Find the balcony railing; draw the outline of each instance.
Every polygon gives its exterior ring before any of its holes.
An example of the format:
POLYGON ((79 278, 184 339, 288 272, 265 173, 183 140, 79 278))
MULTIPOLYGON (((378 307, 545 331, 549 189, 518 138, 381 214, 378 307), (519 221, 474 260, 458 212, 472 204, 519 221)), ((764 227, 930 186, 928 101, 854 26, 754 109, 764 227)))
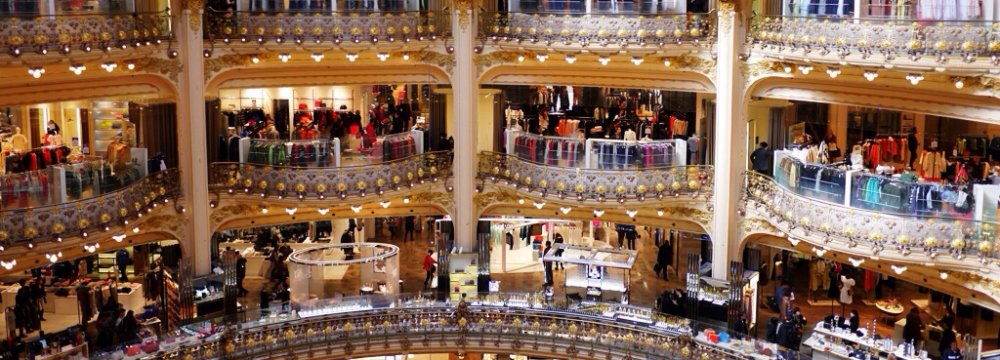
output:
MULTIPOLYGON (((734 333, 730 342, 715 344, 708 342, 700 332, 710 328, 720 332, 724 329, 678 317, 660 314, 650 309, 610 303, 584 307, 559 306, 552 303, 538 303, 527 306, 518 306, 504 299, 540 297, 532 294, 496 293, 469 299, 469 306, 442 303, 420 296, 385 296, 342 299, 339 304, 370 304, 359 306, 368 310, 348 310, 329 315, 301 318, 294 313, 272 316, 249 315, 242 321, 230 321, 220 335, 159 351, 155 356, 161 359, 237 359, 291 357, 296 353, 316 355, 327 358, 347 358, 361 355, 437 352, 447 349, 472 352, 502 349, 506 352, 527 352, 551 354, 583 359, 625 358, 640 359, 746 359, 776 357, 784 349, 763 341, 739 341, 734 333), (615 315, 620 308, 625 310, 621 318, 615 315)), ((113 352, 95 353, 97 359, 114 359, 113 352)), ((161 339, 161 350, 168 344, 161 339)))
POLYGON ((134 220, 157 205, 162 205, 178 196, 180 191, 179 174, 176 170, 153 174, 127 187, 92 198, 48 206, 0 211, 0 244, 9 245, 23 245, 32 244, 42 241, 60 241, 62 237, 83 236, 84 232, 95 234, 110 226, 119 226, 128 220, 134 220))
POLYGON ((606 15, 547 13, 518 13, 484 12, 480 18, 480 37, 494 41, 505 42, 555 44, 581 46, 597 46, 616 45, 621 46, 652 45, 663 46, 667 44, 698 43, 713 39, 715 35, 714 17, 709 14, 654 14, 646 15, 638 14, 606 15))
POLYGON ((713 171, 711 166, 680 166, 626 170, 589 169, 556 167, 530 162, 514 156, 498 153, 486 152, 479 155, 478 177, 483 180, 500 181, 516 187, 562 198, 574 198, 580 201, 595 201, 616 200, 621 202, 630 201, 643 201, 648 197, 662 199, 666 197, 679 197, 696 198, 703 195, 706 200, 712 195, 713 171))
POLYGON ((916 21, 884 19, 821 18, 805 17, 756 16, 749 36, 755 44, 769 51, 815 53, 824 56, 838 56, 842 59, 853 54, 859 54, 863 59, 878 54, 888 60, 908 57, 912 60, 918 60, 922 57, 934 57, 943 60, 952 57, 960 57, 970 62, 978 58, 985 58, 995 61, 1000 53, 1000 27, 996 22, 973 21, 916 21))
POLYGON ((227 42, 250 42, 261 43, 272 41, 277 43, 290 42, 296 45, 312 43, 317 44, 323 43, 346 44, 364 42, 374 44, 379 41, 394 42, 424 41, 451 37, 450 15, 445 12, 388 12, 293 11, 275 12, 231 12, 208 9, 205 13, 207 25, 205 39, 227 42))
POLYGON ((748 213, 762 214, 774 225, 795 239, 813 239, 817 245, 842 246, 846 249, 860 248, 875 257, 883 253, 905 258, 913 253, 923 253, 919 259, 914 255, 913 261, 945 255, 960 261, 967 257, 977 257, 986 265, 998 259, 996 248, 996 232, 999 224, 971 220, 927 217, 919 218, 850 207, 803 196, 781 186, 771 178, 757 173, 747 173, 747 190, 748 208, 742 210, 748 213))
POLYGON ((328 196, 344 198, 353 197, 362 197, 368 194, 380 194, 391 191, 397 191, 430 181, 435 182, 448 179, 452 171, 452 154, 448 152, 431 152, 383 163, 354 166, 319 168, 262 165, 241 163, 216 163, 211 166, 210 179, 210 190, 217 192, 242 193, 260 196, 297 197, 301 199, 312 198, 324 199, 328 196))
POLYGON ((171 38, 170 17, 166 11, 151 13, 72 15, 52 15, 29 18, 7 18, 0 20, 0 52, 14 56, 32 53, 43 55, 48 54, 79 52, 88 53, 95 50, 108 51, 158 44, 171 38))

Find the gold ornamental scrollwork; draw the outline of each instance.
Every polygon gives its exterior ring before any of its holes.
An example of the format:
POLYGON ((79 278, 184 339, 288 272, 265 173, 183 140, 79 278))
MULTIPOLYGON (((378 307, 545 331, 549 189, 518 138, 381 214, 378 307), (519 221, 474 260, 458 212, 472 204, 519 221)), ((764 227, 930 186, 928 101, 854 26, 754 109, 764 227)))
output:
POLYGON ((185 5, 185 10, 190 11, 189 15, 189 23, 191 31, 199 31, 201 27, 201 23, 202 11, 205 5, 205 0, 186 0, 185 5))
POLYGON ((416 60, 443 68, 450 73, 455 65, 455 60, 452 56, 430 51, 421 51, 410 55, 416 59, 416 60))
POLYGON ((727 33, 732 30, 732 16, 735 16, 737 9, 735 3, 731 0, 720 2, 718 11, 720 22, 720 33, 727 33))
POLYGON ((246 66, 252 64, 252 59, 256 56, 261 59, 265 55, 233 54, 210 58, 206 60, 204 66, 204 74, 206 81, 214 74, 219 72, 228 68, 246 66))
POLYGON ((474 0, 454 0, 453 3, 454 8, 457 13, 459 21, 459 25, 462 30, 468 29, 471 22, 472 13, 474 5, 474 0))
POLYGON ((519 56, 522 57, 528 57, 528 55, 520 52, 502 51, 498 51, 485 54, 474 55, 474 61, 480 75, 484 73, 488 69, 494 66, 505 64, 516 63, 519 56))

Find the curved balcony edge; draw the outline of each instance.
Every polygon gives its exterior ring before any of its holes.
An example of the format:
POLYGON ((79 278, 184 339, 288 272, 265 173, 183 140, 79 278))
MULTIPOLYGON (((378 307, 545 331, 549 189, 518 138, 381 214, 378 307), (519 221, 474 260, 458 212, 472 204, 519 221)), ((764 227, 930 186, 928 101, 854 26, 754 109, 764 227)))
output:
POLYGON ((996 225, 987 223, 949 219, 917 218, 887 214, 869 210, 848 207, 802 196, 782 187, 769 177, 752 172, 747 174, 747 189, 738 210, 744 217, 763 220, 773 226, 779 237, 787 237, 793 245, 801 241, 809 242, 822 252, 829 249, 859 257, 903 263, 934 266, 938 268, 975 272, 994 278, 1000 276, 1000 257, 997 253, 995 243, 996 225))
POLYGON ((48 58, 80 53, 73 56, 77 61, 94 51, 94 58, 101 57, 119 51, 126 51, 130 46, 134 49, 158 45, 172 38, 169 9, 157 12, 117 14, 57 15, 38 15, 25 19, 14 17, 0 21, 0 47, 8 60, 28 58, 41 61, 48 58))
POLYGON ((451 37, 451 14, 445 11, 410 11, 394 12, 390 11, 368 12, 341 11, 227 12, 208 8, 204 14, 206 26, 204 37, 206 41, 219 42, 227 44, 251 44, 255 46, 270 42, 272 46, 286 43, 294 47, 327 43, 343 46, 356 45, 364 48, 375 46, 380 42, 409 44, 412 40, 420 42, 443 40, 451 37))

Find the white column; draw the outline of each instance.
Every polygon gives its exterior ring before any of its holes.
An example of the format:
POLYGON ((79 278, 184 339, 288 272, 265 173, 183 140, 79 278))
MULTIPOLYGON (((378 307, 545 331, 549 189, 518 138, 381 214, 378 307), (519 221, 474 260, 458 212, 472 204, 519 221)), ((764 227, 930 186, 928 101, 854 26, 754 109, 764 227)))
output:
POLYGON ((474 202, 478 136, 477 132, 478 110, 478 83, 476 67, 473 60, 476 25, 475 12, 471 10, 455 9, 452 18, 452 23, 454 38, 454 52, 455 64, 451 76, 452 87, 454 92, 453 133, 449 135, 455 139, 454 160, 454 190, 455 212, 451 214, 454 223, 455 245, 467 249, 475 248, 478 212, 474 202))
POLYGON ((747 127, 745 117, 744 80, 739 67, 741 63, 738 59, 744 39, 742 16, 734 10, 732 3, 722 3, 719 12, 719 33, 716 82, 717 90, 715 138, 716 149, 714 155, 715 172, 714 181, 714 205, 712 231, 713 254, 712 259, 712 278, 727 279, 729 261, 739 258, 734 254, 738 249, 737 231, 739 219, 736 213, 737 203, 741 192, 744 173, 747 168, 747 127))
POLYGON ((186 209, 185 230, 180 239, 184 258, 190 259, 193 275, 205 275, 211 271, 211 252, 209 248, 211 236, 208 201, 208 175, 205 105, 204 91, 205 87, 202 27, 202 9, 184 9, 176 0, 173 9, 181 9, 180 14, 173 17, 174 29, 178 42, 178 57, 184 65, 179 80, 177 108, 179 165, 181 173, 181 183, 183 194, 183 205, 186 209))

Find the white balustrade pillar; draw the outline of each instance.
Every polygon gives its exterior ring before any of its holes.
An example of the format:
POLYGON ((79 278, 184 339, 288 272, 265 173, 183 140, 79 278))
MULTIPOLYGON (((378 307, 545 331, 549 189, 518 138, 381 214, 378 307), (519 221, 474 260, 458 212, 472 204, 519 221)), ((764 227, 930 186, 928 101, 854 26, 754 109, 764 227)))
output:
MULTIPOLYGON (((720 3, 718 15, 719 25, 716 86, 717 90, 715 140, 716 148, 714 154, 715 174, 714 178, 713 217, 711 232, 713 246, 712 265, 712 278, 727 279, 729 261, 737 259, 739 217, 736 212, 743 182, 743 175, 747 168, 747 122, 744 114, 746 106, 744 78, 739 68, 742 63, 738 58, 745 40, 744 22, 748 19, 734 3, 720 3)), ((744 1, 739 5, 744 5, 749 6, 749 1, 744 1)))
POLYGON ((453 133, 448 135, 453 136, 455 142, 454 155, 454 212, 451 214, 454 226, 455 246, 470 249, 475 248, 478 217, 478 212, 474 201, 476 184, 475 180, 477 164, 477 147, 478 98, 479 90, 476 67, 473 59, 476 34, 476 15, 472 8, 456 5, 452 11, 452 24, 454 40, 454 55, 455 63, 451 75, 451 82, 454 94, 453 133))
POLYGON ((177 42, 178 57, 184 65, 180 74, 177 103, 178 141, 177 145, 183 197, 182 204, 185 208, 183 233, 179 234, 183 257, 190 260, 192 275, 205 275, 211 271, 211 233, 208 203, 209 199, 205 104, 204 55, 202 9, 182 6, 182 1, 173 1, 172 9, 182 9, 172 19, 177 42))

